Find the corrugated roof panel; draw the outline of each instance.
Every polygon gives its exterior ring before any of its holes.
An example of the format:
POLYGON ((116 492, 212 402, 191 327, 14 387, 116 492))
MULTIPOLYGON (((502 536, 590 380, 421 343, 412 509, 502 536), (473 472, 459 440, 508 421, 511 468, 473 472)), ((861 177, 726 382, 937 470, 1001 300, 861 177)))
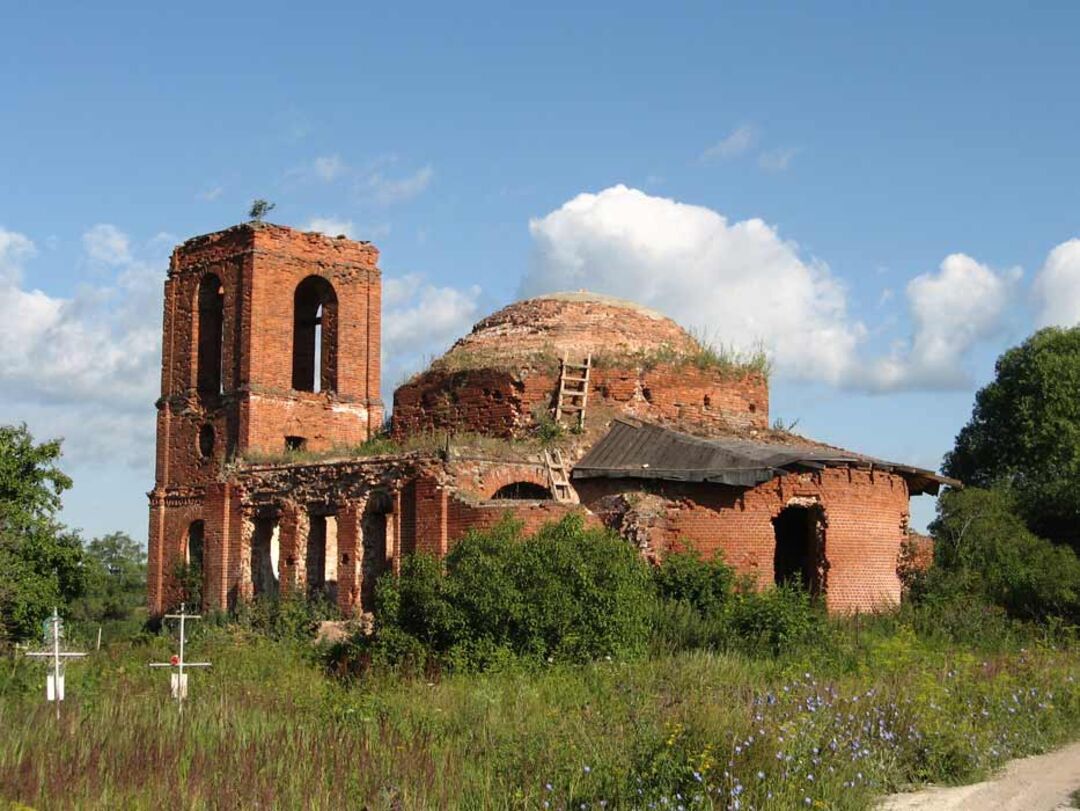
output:
POLYGON ((798 444, 784 445, 742 439, 705 439, 647 423, 617 418, 607 434, 573 467, 572 478, 579 479, 600 477, 615 478, 641 478, 683 481, 706 481, 735 486, 752 486, 768 480, 793 467, 806 466, 815 467, 850 464, 880 467, 895 471, 907 477, 912 493, 937 492, 939 485, 962 486, 959 482, 925 470, 895 464, 842 450, 798 444))

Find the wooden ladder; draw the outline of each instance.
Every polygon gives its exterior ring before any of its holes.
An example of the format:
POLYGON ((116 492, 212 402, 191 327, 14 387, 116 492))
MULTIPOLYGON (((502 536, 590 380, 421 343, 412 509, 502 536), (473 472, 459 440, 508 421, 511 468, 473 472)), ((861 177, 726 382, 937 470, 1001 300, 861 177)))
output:
POLYGON ((555 501, 563 503, 580 503, 576 492, 570 482, 568 471, 560 450, 556 449, 545 450, 545 458, 552 494, 555 501))
POLYGON ((584 364, 574 364, 569 362, 565 352, 561 368, 559 389, 555 413, 555 423, 561 424, 564 415, 577 414, 577 424, 578 428, 584 428, 585 423, 591 368, 591 353, 585 357, 584 364))

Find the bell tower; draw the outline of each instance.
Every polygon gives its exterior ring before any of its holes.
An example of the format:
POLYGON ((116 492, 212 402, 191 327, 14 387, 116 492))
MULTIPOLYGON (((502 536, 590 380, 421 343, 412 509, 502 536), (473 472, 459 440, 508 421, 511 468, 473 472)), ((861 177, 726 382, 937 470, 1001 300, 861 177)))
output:
POLYGON ((188 240, 173 251, 165 287, 161 395, 157 402, 156 484, 151 494, 150 561, 158 576, 150 581, 151 610, 162 608, 162 573, 178 562, 192 562, 193 549, 201 556, 203 525, 210 536, 215 517, 208 514, 207 491, 222 487, 224 465, 242 457, 276 455, 292 450, 317 451, 364 442, 382 427, 384 411, 380 396, 380 338, 381 282, 377 250, 373 245, 254 221, 188 240))

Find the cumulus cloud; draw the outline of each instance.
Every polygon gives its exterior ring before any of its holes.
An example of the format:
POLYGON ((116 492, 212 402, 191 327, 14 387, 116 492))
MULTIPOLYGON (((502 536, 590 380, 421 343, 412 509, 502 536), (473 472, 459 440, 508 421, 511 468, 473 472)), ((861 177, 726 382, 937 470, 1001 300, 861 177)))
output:
POLYGON ((701 161, 707 163, 736 157, 743 154, 750 149, 756 139, 756 133, 752 126, 742 125, 735 129, 725 137, 705 150, 701 156, 701 161))
POLYGON ((388 399, 392 390, 407 375, 420 369, 432 357, 444 351, 478 319, 478 302, 481 292, 478 286, 461 289, 431 284, 420 274, 409 274, 399 277, 383 278, 383 329, 384 387, 388 399))
POLYGON ((522 284, 523 295, 584 288, 628 298, 653 306, 719 342, 745 349, 768 345, 778 367, 792 374, 839 382, 848 378, 864 327, 848 318, 844 288, 823 262, 801 256, 796 244, 781 237, 776 228, 757 218, 733 223, 711 209, 654 196, 618 184, 596 194, 580 194, 555 211, 529 223, 535 249, 533 263, 522 284))
POLYGON ((8 230, 0 226, 0 285, 18 284, 22 276, 22 263, 36 253, 36 249, 32 241, 22 234, 8 230))
POLYGON ((947 256, 937 272, 918 275, 907 284, 906 293, 913 329, 911 343, 898 345, 890 356, 868 364, 860 376, 865 386, 875 390, 965 388, 971 384, 964 363, 975 344, 996 334, 1002 327, 1014 286, 1021 274, 1019 268, 998 272, 962 253, 947 256))
MULTIPOLYGON (((888 356, 867 359, 868 329, 848 312, 845 288, 822 261, 803 255, 795 243, 782 238, 775 227, 757 218, 733 223, 713 210, 647 194, 621 185, 593 194, 581 194, 554 211, 529 223, 534 242, 533 263, 521 287, 523 296, 559 290, 588 289, 629 298, 652 306, 715 342, 747 351, 763 344, 781 374, 870 392, 906 389, 951 389, 971 384, 964 365, 976 344, 1000 332, 1021 273, 1018 268, 998 272, 962 253, 948 256, 937 271, 916 276, 906 287, 906 304, 912 327, 911 338, 894 343, 888 356)), ((886 289, 877 307, 889 305, 894 294, 886 289)))
POLYGON ((1073 238, 1053 248, 1035 279, 1033 287, 1033 295, 1036 307, 1036 322, 1039 327, 1052 326, 1071 327, 1080 324, 1080 239, 1073 238))
POLYGON ((66 452, 77 460, 91 460, 105 448, 109 459, 139 460, 144 466, 152 455, 153 415, 150 407, 158 385, 162 282, 165 257, 156 261, 135 258, 129 237, 114 226, 100 223, 84 232, 82 243, 87 259, 113 267, 115 275, 104 285, 80 287, 71 297, 58 297, 24 286, 19 263, 35 253, 29 237, 0 229, 0 344, 6 348, 0 359, 0 386, 5 394, 0 407, 4 421, 27 419, 40 434, 66 436, 66 452))

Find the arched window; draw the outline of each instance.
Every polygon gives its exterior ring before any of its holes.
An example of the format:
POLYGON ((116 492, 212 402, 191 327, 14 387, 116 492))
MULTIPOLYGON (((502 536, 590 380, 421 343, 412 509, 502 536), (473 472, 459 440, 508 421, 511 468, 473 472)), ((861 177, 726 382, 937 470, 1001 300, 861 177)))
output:
POLYGON ((294 326, 292 388, 299 391, 335 391, 337 386, 337 299, 332 285, 325 278, 310 275, 297 286, 294 297, 294 326))
POLYGON ((550 500, 552 496, 550 490, 538 484, 525 481, 506 484, 493 494, 492 499, 497 500, 550 500))
POLYGON ((224 289, 218 276, 208 273, 199 283, 198 298, 197 390, 201 393, 219 394, 222 389, 222 358, 224 302, 224 289))

